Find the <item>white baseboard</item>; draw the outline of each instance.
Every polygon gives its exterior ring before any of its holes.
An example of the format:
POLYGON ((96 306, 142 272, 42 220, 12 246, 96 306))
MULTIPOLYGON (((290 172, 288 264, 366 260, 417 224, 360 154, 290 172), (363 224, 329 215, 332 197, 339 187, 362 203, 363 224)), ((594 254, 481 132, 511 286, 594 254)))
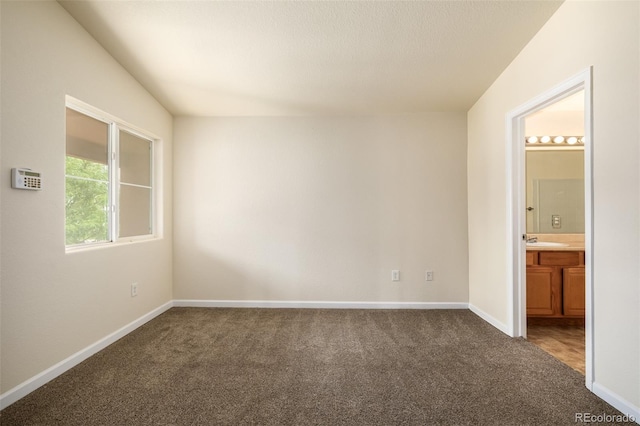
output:
POLYGON ((430 302, 351 302, 329 301, 279 301, 257 300, 174 300, 174 307, 215 307, 238 308, 305 308, 328 309, 468 309, 468 303, 430 302))
POLYGON ((57 377, 108 346, 169 309, 174 305, 172 300, 137 319, 89 346, 79 351, 65 359, 24 382, 9 390, 0 396, 0 409, 3 409, 10 405, 57 377))
POLYGON ((512 337, 509 331, 509 327, 503 323, 499 321, 492 316, 475 306, 469 303, 468 307, 470 311, 471 311, 482 319, 509 336, 512 337))
MULTIPOLYGON (((610 390, 594 381, 593 385, 592 392, 606 402, 614 407, 622 413, 630 418, 633 417, 633 420, 638 424, 640 424, 640 407, 636 406, 610 390)), ((603 413, 593 413, 591 414, 598 415, 603 413)), ((612 413, 604 413, 607 414, 614 414, 612 413)))

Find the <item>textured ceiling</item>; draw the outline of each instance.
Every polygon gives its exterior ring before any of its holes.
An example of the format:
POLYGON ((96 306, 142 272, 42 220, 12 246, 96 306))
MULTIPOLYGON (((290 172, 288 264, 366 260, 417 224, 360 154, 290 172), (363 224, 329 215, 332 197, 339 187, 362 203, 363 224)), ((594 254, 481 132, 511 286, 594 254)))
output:
POLYGON ((499 75, 560 5, 559 1, 423 1, 404 2, 382 1, 229 1, 60 1, 60 4, 153 95, 174 115, 228 116, 299 115, 348 115, 389 114, 434 111, 466 111, 499 75))

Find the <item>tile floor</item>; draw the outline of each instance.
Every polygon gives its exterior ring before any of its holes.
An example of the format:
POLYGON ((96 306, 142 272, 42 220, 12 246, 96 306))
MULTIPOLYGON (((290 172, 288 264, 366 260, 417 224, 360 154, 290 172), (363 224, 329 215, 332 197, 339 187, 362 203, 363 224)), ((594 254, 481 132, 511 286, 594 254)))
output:
POLYGON ((583 326, 532 325, 527 326, 527 339, 569 366, 584 375, 585 373, 585 330, 583 326))

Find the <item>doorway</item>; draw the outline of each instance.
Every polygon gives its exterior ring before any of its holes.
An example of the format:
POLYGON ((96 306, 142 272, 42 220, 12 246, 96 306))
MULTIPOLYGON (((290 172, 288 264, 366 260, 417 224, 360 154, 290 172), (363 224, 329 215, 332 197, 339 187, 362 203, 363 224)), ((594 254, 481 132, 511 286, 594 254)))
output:
POLYGON ((511 331, 514 337, 527 337, 527 295, 530 295, 529 312, 539 316, 560 317, 567 311, 569 317, 579 317, 571 303, 572 298, 577 299, 576 292, 580 287, 577 283, 583 280, 584 320, 584 339, 585 385, 591 390, 593 381, 593 294, 592 271, 593 267, 592 250, 592 149, 591 68, 581 73, 530 101, 507 115, 507 151, 509 163, 508 178, 509 205, 508 230, 509 239, 508 254, 509 276, 513 277, 511 331), (568 151, 577 145, 582 136, 584 180, 579 182, 569 178, 557 178, 543 183, 540 179, 534 184, 530 179, 529 184, 536 187, 537 206, 531 205, 533 195, 527 198, 526 145, 540 143, 539 147, 548 143, 566 147, 568 151), (583 252, 561 252, 567 241, 553 237, 553 229, 576 229, 568 211, 551 212, 548 205, 552 200, 541 200, 541 192, 563 193, 577 186, 582 186, 584 213, 583 252), (563 134, 527 134, 527 121, 551 106, 578 99, 583 103, 583 132, 568 131, 563 134), (527 215, 537 223, 538 235, 534 235, 532 224, 527 229, 527 215), (532 293, 531 289, 547 286, 547 296, 532 293), (534 243, 532 236, 545 236, 539 245, 527 245, 527 239, 534 243), (573 295, 567 294, 562 301, 563 289, 574 289, 573 295), (527 265, 536 267, 533 274, 527 274, 527 265), (553 260, 552 252, 561 254, 553 260), (555 244, 559 244, 554 251, 549 249, 555 244), (527 275, 531 283, 527 287, 527 275), (527 250, 534 247, 539 250, 527 250))
POLYGON ((581 90, 525 117, 525 174, 527 255, 526 262, 526 296, 527 340, 584 375, 585 371, 584 316, 585 285, 584 278, 584 234, 585 230, 584 177, 584 91, 581 90))

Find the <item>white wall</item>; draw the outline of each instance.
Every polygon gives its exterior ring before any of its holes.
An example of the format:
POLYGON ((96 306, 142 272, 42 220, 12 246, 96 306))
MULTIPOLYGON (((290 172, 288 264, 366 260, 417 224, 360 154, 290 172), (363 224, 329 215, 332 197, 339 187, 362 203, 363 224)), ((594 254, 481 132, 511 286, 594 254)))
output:
POLYGON ((468 113, 468 176, 469 214, 470 303, 504 324, 508 323, 508 290, 513 283, 507 275, 506 178, 505 117, 507 113, 593 64, 594 140, 594 231, 595 381, 597 385, 640 408, 640 268, 638 260, 640 255, 640 168, 638 119, 640 115, 639 54, 639 2, 579 2, 567 1, 554 15, 468 113))
POLYGON ((584 111, 552 111, 548 112, 543 110, 526 117, 525 126, 525 136, 542 136, 547 135, 552 136, 556 135, 569 136, 584 136, 584 111))
POLYGON ((172 117, 55 2, 2 2, 1 6, 2 68, 2 156, 0 167, 2 210, 1 227, 2 289, 1 312, 1 393, 5 392, 172 299, 171 163, 172 117), (162 239, 65 255, 64 227, 65 98, 68 94, 160 136, 163 140, 162 184, 164 188, 160 208, 164 223, 162 239), (44 174, 44 190, 40 192, 14 190, 10 188, 10 168, 19 166, 30 167, 44 174), (130 298, 130 282, 139 282, 139 296, 130 298))
POLYGON ((175 218, 174 259, 174 295, 176 299, 393 302, 468 302, 466 188, 466 118, 464 113, 436 113, 432 114, 385 117, 298 118, 177 118, 174 123, 175 218), (435 270, 435 280, 428 285, 423 277, 427 268, 435 270), (391 269, 401 269, 401 282, 390 282, 391 269))

